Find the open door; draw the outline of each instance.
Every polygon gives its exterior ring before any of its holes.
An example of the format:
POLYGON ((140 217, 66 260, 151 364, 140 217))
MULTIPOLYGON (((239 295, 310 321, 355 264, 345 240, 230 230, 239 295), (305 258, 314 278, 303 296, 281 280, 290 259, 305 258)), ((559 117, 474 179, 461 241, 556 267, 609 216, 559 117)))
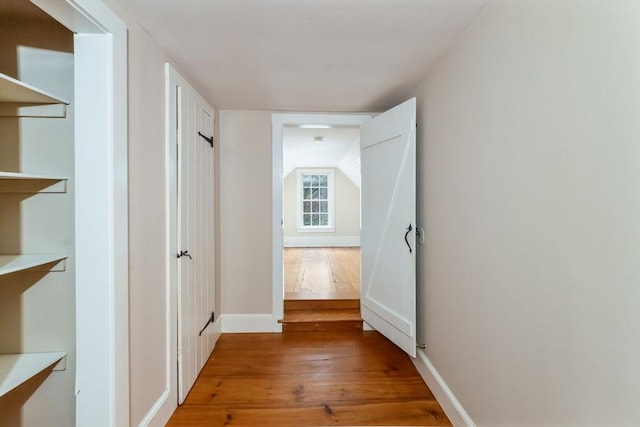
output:
POLYGON ((413 357, 416 357, 416 295, 415 264, 415 227, 416 173, 415 158, 416 100, 413 98, 361 125, 362 220, 361 243, 361 313, 365 321, 413 357))

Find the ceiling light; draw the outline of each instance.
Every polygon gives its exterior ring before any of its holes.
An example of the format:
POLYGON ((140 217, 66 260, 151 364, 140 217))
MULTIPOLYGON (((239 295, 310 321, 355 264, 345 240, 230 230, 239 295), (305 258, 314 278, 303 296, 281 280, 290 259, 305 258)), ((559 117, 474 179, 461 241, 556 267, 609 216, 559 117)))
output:
POLYGON ((308 129, 327 129, 332 127, 331 125, 323 124, 303 124, 299 125, 299 128, 308 129))
POLYGON ((318 136, 314 137, 313 141, 314 143, 319 144, 323 142, 324 138, 321 136, 318 136))

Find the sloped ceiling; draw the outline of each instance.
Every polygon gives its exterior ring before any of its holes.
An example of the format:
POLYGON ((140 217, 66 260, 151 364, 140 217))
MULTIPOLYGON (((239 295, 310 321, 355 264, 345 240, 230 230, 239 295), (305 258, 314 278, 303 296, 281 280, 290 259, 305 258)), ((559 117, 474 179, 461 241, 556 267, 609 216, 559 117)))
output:
POLYGON ((175 61, 182 71, 212 104, 219 108, 300 111, 382 111, 406 99, 434 61, 468 24, 482 4, 482 0, 116 0, 137 20, 175 61))
POLYGON ((354 127, 322 129, 304 129, 296 127, 285 127, 283 131, 283 165, 284 169, 283 176, 287 176, 297 168, 320 168, 329 167, 339 169, 360 189, 360 131, 358 127, 354 127), (322 142, 314 141, 318 137, 322 138, 322 142))

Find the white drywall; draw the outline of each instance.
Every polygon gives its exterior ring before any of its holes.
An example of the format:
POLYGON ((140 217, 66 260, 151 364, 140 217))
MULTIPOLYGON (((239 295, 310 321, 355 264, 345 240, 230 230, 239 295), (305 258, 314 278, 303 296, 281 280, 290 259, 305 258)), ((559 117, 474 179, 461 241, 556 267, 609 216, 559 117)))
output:
POLYGON ((164 425, 166 418, 178 404, 174 400, 167 400, 166 388, 168 379, 166 354, 176 343, 167 339, 166 325, 168 313, 166 265, 169 258, 166 249, 166 226, 165 132, 165 63, 173 61, 125 9, 113 0, 107 0, 108 5, 126 22, 128 29, 129 77, 129 248, 130 270, 129 284, 130 326, 130 425, 138 425, 143 421, 152 425, 164 425))
POLYGON ((640 425, 640 249, 640 2, 489 2, 462 36, 427 76, 416 94, 419 100, 419 219, 426 232, 425 244, 419 250, 419 334, 430 360, 477 426, 511 425, 640 425))
POLYGON ((271 156, 271 111, 251 111, 221 110, 219 118, 220 140, 220 193, 219 212, 221 225, 219 234, 221 253, 220 264, 221 308, 222 314, 266 314, 272 312, 272 262, 271 241, 272 237, 271 220, 272 179, 271 156))

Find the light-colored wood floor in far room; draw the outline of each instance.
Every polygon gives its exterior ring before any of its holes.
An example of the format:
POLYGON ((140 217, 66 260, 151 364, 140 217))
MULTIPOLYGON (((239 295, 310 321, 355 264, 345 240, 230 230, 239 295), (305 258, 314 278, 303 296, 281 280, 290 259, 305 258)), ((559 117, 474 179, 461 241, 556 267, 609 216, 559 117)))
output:
POLYGON ((341 247, 339 248, 284 248, 285 299, 360 299, 360 247, 341 247))

